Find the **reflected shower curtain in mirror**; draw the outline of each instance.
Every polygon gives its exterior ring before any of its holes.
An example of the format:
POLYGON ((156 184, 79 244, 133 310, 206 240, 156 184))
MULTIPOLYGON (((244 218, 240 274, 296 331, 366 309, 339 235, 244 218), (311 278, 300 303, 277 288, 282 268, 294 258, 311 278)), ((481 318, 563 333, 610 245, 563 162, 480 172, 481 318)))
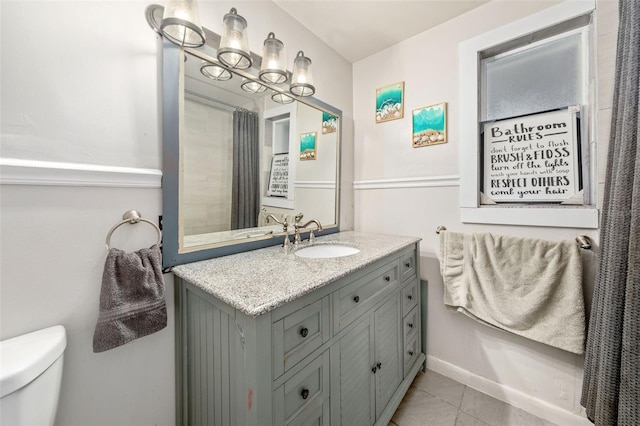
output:
POLYGON ((231 230, 255 227, 257 226, 260 202, 259 197, 259 119, 257 114, 246 110, 235 110, 233 114, 233 166, 232 187, 231 230))
POLYGON ((588 334, 585 364, 585 374, 581 403, 586 409, 588 418, 597 425, 640 425, 640 142, 640 114, 639 103, 640 81, 640 0, 619 0, 620 15, 610 139, 600 232, 601 249, 588 334))

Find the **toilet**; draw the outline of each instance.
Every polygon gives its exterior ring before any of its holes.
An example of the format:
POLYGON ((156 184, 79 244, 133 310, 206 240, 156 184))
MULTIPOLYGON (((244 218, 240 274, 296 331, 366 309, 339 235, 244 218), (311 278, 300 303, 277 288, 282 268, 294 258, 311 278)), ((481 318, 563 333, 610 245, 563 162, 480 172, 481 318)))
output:
POLYGON ((66 332, 64 327, 60 325, 51 327, 9 339, 0 342, 0 424, 4 426, 34 425, 53 425, 57 409, 63 366, 63 354, 66 347, 66 332))

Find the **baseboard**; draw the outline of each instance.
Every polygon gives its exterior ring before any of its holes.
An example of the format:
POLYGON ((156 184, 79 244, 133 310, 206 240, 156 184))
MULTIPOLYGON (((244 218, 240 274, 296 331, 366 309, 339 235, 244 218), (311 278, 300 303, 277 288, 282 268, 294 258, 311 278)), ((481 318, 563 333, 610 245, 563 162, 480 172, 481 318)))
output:
POLYGON ((471 372, 432 356, 427 355, 427 368, 491 396, 555 424, 566 426, 592 426, 592 424, 587 418, 563 409, 504 385, 487 379, 477 375, 471 372))

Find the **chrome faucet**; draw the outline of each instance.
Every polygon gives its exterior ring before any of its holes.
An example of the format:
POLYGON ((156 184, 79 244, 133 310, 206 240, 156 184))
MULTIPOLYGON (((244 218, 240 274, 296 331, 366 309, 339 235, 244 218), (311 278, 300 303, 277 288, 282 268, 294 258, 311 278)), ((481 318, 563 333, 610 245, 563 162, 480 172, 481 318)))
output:
POLYGON ((278 224, 282 225, 283 227, 283 231, 285 234, 283 244, 284 250, 285 248, 285 253, 288 253, 289 245, 290 241, 289 240, 288 228, 288 224, 285 216, 282 221, 278 220, 273 214, 269 214, 266 218, 266 222, 269 223, 270 219, 272 219, 278 224))
POLYGON ((266 216, 266 222, 269 223, 270 221, 270 219, 272 219, 278 224, 282 225, 283 227, 283 232, 285 232, 286 233, 288 229, 288 224, 285 216, 282 221, 278 220, 273 214, 270 214, 266 216))
MULTIPOLYGON (((300 230, 305 229, 312 223, 316 225, 318 231, 321 231, 323 229, 321 223, 316 219, 312 219, 303 225, 299 225, 299 222, 294 223, 294 245, 297 245, 301 243, 300 230)), ((309 232, 309 242, 314 244, 315 240, 315 236, 312 228, 309 232)))

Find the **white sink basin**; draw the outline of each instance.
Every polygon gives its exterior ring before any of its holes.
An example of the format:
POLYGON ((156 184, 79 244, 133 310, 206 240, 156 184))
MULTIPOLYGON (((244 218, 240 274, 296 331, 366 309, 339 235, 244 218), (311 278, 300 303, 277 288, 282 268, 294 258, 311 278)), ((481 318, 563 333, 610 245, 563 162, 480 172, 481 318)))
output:
POLYGON ((296 251, 294 255, 304 258, 331 258, 349 256, 360 252, 360 250, 356 248, 344 245, 330 244, 323 244, 321 245, 316 245, 303 248, 296 251))

